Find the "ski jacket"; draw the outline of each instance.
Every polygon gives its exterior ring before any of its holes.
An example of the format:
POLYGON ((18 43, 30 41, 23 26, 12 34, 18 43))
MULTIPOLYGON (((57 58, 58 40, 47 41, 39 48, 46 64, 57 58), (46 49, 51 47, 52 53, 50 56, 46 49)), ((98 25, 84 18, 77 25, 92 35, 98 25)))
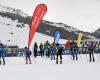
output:
POLYGON ((27 49, 25 52, 26 56, 31 56, 32 52, 31 51, 27 49))
POLYGON ((37 50, 38 46, 36 43, 34 46, 34 50, 37 50))
POLYGON ((95 48, 96 47, 92 44, 89 46, 89 50, 94 50, 95 48))
POLYGON ((4 56, 4 48, 3 44, 0 43, 0 56, 4 56))

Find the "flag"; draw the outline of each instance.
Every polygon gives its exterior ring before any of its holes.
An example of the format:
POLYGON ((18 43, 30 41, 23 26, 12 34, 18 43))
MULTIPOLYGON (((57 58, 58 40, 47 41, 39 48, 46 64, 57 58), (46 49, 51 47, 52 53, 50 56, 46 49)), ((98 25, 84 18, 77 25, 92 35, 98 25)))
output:
POLYGON ((78 38, 78 42, 77 43, 78 47, 80 47, 80 43, 83 35, 82 33, 79 33, 78 38))
POLYGON ((29 48, 35 33, 39 26, 39 25, 41 22, 44 16, 47 11, 47 6, 44 4, 39 4, 36 8, 33 14, 33 15, 30 27, 29 37, 28 44, 28 48, 29 48))
POLYGON ((60 31, 55 31, 54 38, 54 40, 55 44, 58 43, 61 35, 60 31))

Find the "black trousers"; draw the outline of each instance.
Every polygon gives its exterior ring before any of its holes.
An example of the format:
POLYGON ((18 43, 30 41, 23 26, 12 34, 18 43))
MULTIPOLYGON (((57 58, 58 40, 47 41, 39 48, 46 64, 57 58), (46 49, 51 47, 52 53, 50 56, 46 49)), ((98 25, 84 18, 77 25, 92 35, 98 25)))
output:
POLYGON ((56 59, 56 63, 58 63, 58 59, 60 56, 60 63, 62 63, 62 54, 60 53, 58 53, 56 59))
POLYGON ((34 50, 34 57, 37 57, 37 50, 34 50))
POLYGON ((93 61, 94 62, 95 61, 94 56, 94 52, 93 54, 94 51, 93 50, 89 50, 89 54, 90 62, 93 61))

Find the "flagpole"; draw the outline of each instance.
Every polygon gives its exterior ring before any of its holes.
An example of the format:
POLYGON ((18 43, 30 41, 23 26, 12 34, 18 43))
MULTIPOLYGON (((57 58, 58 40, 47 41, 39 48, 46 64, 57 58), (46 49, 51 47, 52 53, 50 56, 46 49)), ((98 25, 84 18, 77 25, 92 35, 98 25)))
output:
MULTIPOLYGON (((29 26, 29 33, 28 44, 28 50, 30 46, 29 42, 30 40, 30 36, 31 26, 33 18, 32 16, 31 23, 29 26)), ((34 14, 34 13, 33 12, 33 14, 34 14)))

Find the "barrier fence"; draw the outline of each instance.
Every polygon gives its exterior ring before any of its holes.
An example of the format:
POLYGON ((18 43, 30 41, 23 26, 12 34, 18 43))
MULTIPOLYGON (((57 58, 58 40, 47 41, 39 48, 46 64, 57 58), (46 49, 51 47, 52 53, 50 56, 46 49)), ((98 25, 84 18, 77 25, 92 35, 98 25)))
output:
MULTIPOLYGON (((6 48, 4 50, 5 51, 5 56, 8 56, 9 57, 9 56, 24 56, 24 48, 20 49, 19 48, 6 48)), ((78 51, 78 54, 89 54, 89 51, 87 47, 80 47, 80 48, 77 48, 78 51)), ((62 53, 63 55, 71 55, 71 48, 64 48, 62 49, 62 53)), ((100 53, 100 48, 96 48, 94 49, 94 54, 99 54, 100 53)), ((72 49, 76 49, 76 48, 72 48, 72 49)), ((38 51, 38 55, 39 55, 39 51, 38 51)), ((33 51, 32 52, 33 52, 33 51)), ((34 54, 34 53, 33 54, 34 54)))

